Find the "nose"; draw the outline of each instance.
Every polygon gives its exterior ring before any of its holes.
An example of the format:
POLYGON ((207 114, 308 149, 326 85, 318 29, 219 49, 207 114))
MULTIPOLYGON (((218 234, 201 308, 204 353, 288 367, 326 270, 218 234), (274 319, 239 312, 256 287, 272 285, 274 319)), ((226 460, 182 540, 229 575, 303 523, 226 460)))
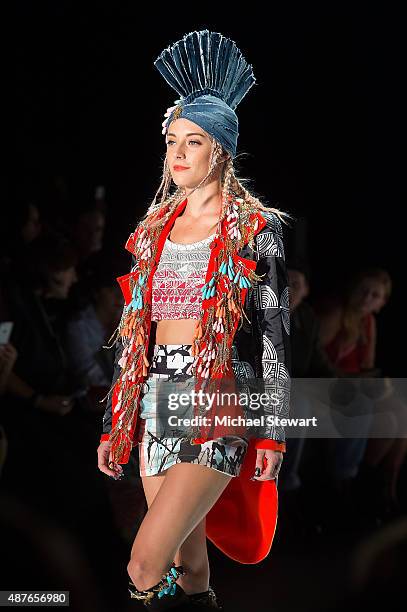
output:
POLYGON ((176 158, 179 159, 184 159, 185 157, 183 146, 184 145, 180 144, 177 146, 176 153, 176 158))

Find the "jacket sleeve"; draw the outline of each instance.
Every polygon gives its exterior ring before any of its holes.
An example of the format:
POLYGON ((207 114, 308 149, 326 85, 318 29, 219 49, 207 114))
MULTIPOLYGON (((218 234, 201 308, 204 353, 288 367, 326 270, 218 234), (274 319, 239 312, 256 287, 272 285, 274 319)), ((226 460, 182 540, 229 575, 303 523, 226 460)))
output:
POLYGON ((282 225, 276 214, 267 212, 263 214, 268 224, 255 236, 256 257, 257 261, 256 274, 265 276, 257 283, 254 295, 257 330, 261 351, 259 367, 263 380, 264 390, 269 399, 264 404, 265 425, 258 429, 257 449, 268 449, 285 451, 285 432, 283 426, 275 422, 275 417, 286 418, 289 414, 289 404, 291 381, 290 375, 291 367, 289 292, 288 276, 286 269, 282 225))
POLYGON ((118 364, 122 353, 123 348, 120 342, 120 339, 117 339, 116 344, 115 350, 114 367, 111 390, 108 396, 105 411, 103 417, 102 436, 101 434, 100 442, 109 440, 110 433, 112 425, 112 392, 113 386, 116 382, 121 372, 121 368, 118 364))
MULTIPOLYGON (((102 433, 100 438, 100 442, 109 440, 111 430, 112 426, 112 397, 113 387, 119 377, 121 372, 121 367, 117 364, 120 359, 123 351, 123 347, 121 343, 120 338, 117 338, 115 347, 114 370, 113 374, 111 388, 107 400, 105 411, 103 417, 102 424, 102 433)), ((132 255, 132 265, 134 268, 136 261, 134 255, 132 255)))

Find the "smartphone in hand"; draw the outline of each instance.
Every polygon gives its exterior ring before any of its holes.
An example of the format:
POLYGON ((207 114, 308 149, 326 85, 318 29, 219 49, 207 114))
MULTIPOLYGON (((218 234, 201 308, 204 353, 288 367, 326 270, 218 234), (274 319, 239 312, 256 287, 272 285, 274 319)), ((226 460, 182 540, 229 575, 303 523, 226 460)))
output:
POLYGON ((11 321, 2 321, 4 322, 0 322, 0 345, 3 345, 8 344, 10 339, 13 327, 13 322, 11 321))

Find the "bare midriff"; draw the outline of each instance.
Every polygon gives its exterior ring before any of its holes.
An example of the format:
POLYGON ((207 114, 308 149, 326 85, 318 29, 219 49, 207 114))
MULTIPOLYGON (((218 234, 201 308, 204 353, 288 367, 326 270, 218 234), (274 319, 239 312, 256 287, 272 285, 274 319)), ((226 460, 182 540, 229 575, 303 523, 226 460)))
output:
POLYGON ((165 320, 165 319, 157 322, 155 344, 192 344, 193 339, 197 322, 197 319, 185 319, 165 320))

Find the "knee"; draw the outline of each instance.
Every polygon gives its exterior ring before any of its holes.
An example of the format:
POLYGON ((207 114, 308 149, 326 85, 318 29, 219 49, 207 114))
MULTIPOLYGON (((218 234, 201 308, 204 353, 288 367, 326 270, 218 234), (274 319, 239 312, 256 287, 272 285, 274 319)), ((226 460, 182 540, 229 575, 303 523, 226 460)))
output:
POLYGON ((127 571, 132 581, 136 586, 140 588, 144 588, 144 583, 151 573, 152 569, 147 559, 137 556, 133 555, 128 563, 127 567, 127 571))

